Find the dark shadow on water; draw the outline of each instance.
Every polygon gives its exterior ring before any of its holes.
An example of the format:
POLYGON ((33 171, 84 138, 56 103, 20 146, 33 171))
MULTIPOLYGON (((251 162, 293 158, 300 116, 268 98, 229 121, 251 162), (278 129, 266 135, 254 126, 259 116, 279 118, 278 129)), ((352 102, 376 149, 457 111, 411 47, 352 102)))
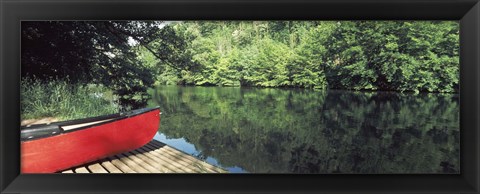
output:
POLYGON ((360 92, 331 90, 327 91, 315 91, 292 89, 227 88, 215 87, 174 87, 157 87, 153 99, 148 102, 148 106, 161 106, 162 116, 160 132, 171 138, 182 138, 194 145, 202 158, 213 157, 224 167, 236 166, 253 173, 432 173, 459 173, 459 99, 457 94, 405 94, 390 92, 360 92))

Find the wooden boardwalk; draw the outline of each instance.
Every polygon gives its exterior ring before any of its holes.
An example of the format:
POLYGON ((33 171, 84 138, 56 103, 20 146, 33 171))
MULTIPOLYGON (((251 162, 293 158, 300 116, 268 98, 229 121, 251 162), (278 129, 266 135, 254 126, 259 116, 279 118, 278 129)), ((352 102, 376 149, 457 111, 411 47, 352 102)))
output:
POLYGON ((81 166, 75 167, 71 169, 60 172, 63 173, 228 173, 225 170, 207 163, 190 155, 173 148, 156 140, 153 140, 141 148, 132 151, 120 154, 100 160, 81 166))

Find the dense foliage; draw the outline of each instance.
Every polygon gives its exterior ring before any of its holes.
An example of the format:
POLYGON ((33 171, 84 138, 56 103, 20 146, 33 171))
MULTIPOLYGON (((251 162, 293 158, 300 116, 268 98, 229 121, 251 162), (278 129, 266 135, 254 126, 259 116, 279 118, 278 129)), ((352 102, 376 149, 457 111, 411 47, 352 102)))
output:
POLYGON ((155 84, 218 86, 292 87, 322 89, 377 90, 411 91, 418 92, 459 92, 459 23, 451 21, 197 21, 175 22, 143 21, 26 21, 22 23, 21 38, 21 71, 22 77, 30 81, 46 84, 51 81, 59 81, 74 85, 96 84, 112 90, 121 106, 134 108, 143 107, 149 97, 145 91, 155 84))
POLYGON ((22 77, 45 82, 56 80, 66 81, 71 84, 82 84, 89 83, 102 84, 113 90, 121 99, 129 100, 136 95, 145 93, 147 87, 153 85, 152 72, 136 59, 137 55, 133 48, 131 39, 146 45, 159 35, 159 22, 97 21, 27 21, 22 23, 22 38, 21 47, 22 77))
POLYGON ((386 90, 440 92, 458 92, 459 74, 459 26, 457 22, 426 21, 251 21, 227 21, 215 22, 199 21, 177 22, 131 21, 62 21, 40 22, 22 22, 22 76, 41 80, 60 79, 76 83, 93 83, 102 84, 112 89, 124 99, 131 99, 135 94, 142 93, 155 82, 165 84, 175 84, 240 86, 326 88, 336 88, 360 90, 386 90))
POLYGON ((409 95, 398 93, 341 92, 327 89, 380 90, 453 93, 459 91, 459 23, 451 21, 198 21, 174 22, 136 21, 31 21, 22 23, 21 53, 22 71, 21 102, 22 118, 51 116, 69 119, 117 112, 120 106, 143 107, 151 96, 150 106, 160 105, 163 111, 161 131, 170 137, 184 138, 201 150, 204 157, 213 156, 224 166, 239 166, 251 172, 285 172, 408 173, 459 172, 459 113, 458 97, 454 94, 427 94, 409 95), (266 88, 178 87, 158 89, 147 95, 147 89, 155 84, 210 86, 239 86, 313 88, 319 91, 291 89, 287 90, 266 88))
POLYGON ((173 33, 169 34, 179 41, 181 46, 169 53, 183 62, 177 63, 182 69, 164 65, 155 58, 149 57, 145 50, 140 50, 141 55, 140 59, 146 63, 155 63, 163 68, 157 82, 165 84, 239 86, 326 88, 335 88, 359 90, 386 90, 428 92, 457 92, 459 81, 459 26, 457 22, 421 21, 344 21, 340 22, 274 21, 262 21, 242 22, 238 21, 204 22, 193 21, 191 22, 178 22, 164 28, 173 33))

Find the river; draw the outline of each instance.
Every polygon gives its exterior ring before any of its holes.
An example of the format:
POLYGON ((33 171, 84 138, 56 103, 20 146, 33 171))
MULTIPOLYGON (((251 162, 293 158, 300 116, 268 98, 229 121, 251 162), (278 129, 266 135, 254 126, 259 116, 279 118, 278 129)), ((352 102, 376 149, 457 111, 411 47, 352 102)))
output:
POLYGON ((418 173, 459 173, 460 166, 459 139, 460 134, 459 119, 459 94, 419 94, 387 92, 367 92, 332 90, 320 91, 297 89, 286 89, 235 87, 198 87, 162 86, 149 90, 152 97, 148 102, 148 107, 159 106, 162 112, 161 126, 155 138, 171 146, 222 167, 234 173, 359 173, 363 174, 418 173))

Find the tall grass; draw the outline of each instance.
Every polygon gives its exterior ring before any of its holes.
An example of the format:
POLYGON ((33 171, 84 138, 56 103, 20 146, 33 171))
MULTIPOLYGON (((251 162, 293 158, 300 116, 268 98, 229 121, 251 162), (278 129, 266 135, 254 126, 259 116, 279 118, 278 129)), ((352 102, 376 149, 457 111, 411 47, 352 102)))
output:
POLYGON ((75 119, 96 116, 118 112, 120 108, 114 99, 112 92, 103 86, 90 84, 89 85, 71 84, 64 81, 54 80, 46 82, 41 82, 36 80, 26 79, 21 80, 21 119, 34 119, 46 117, 54 117, 63 120, 75 119))

